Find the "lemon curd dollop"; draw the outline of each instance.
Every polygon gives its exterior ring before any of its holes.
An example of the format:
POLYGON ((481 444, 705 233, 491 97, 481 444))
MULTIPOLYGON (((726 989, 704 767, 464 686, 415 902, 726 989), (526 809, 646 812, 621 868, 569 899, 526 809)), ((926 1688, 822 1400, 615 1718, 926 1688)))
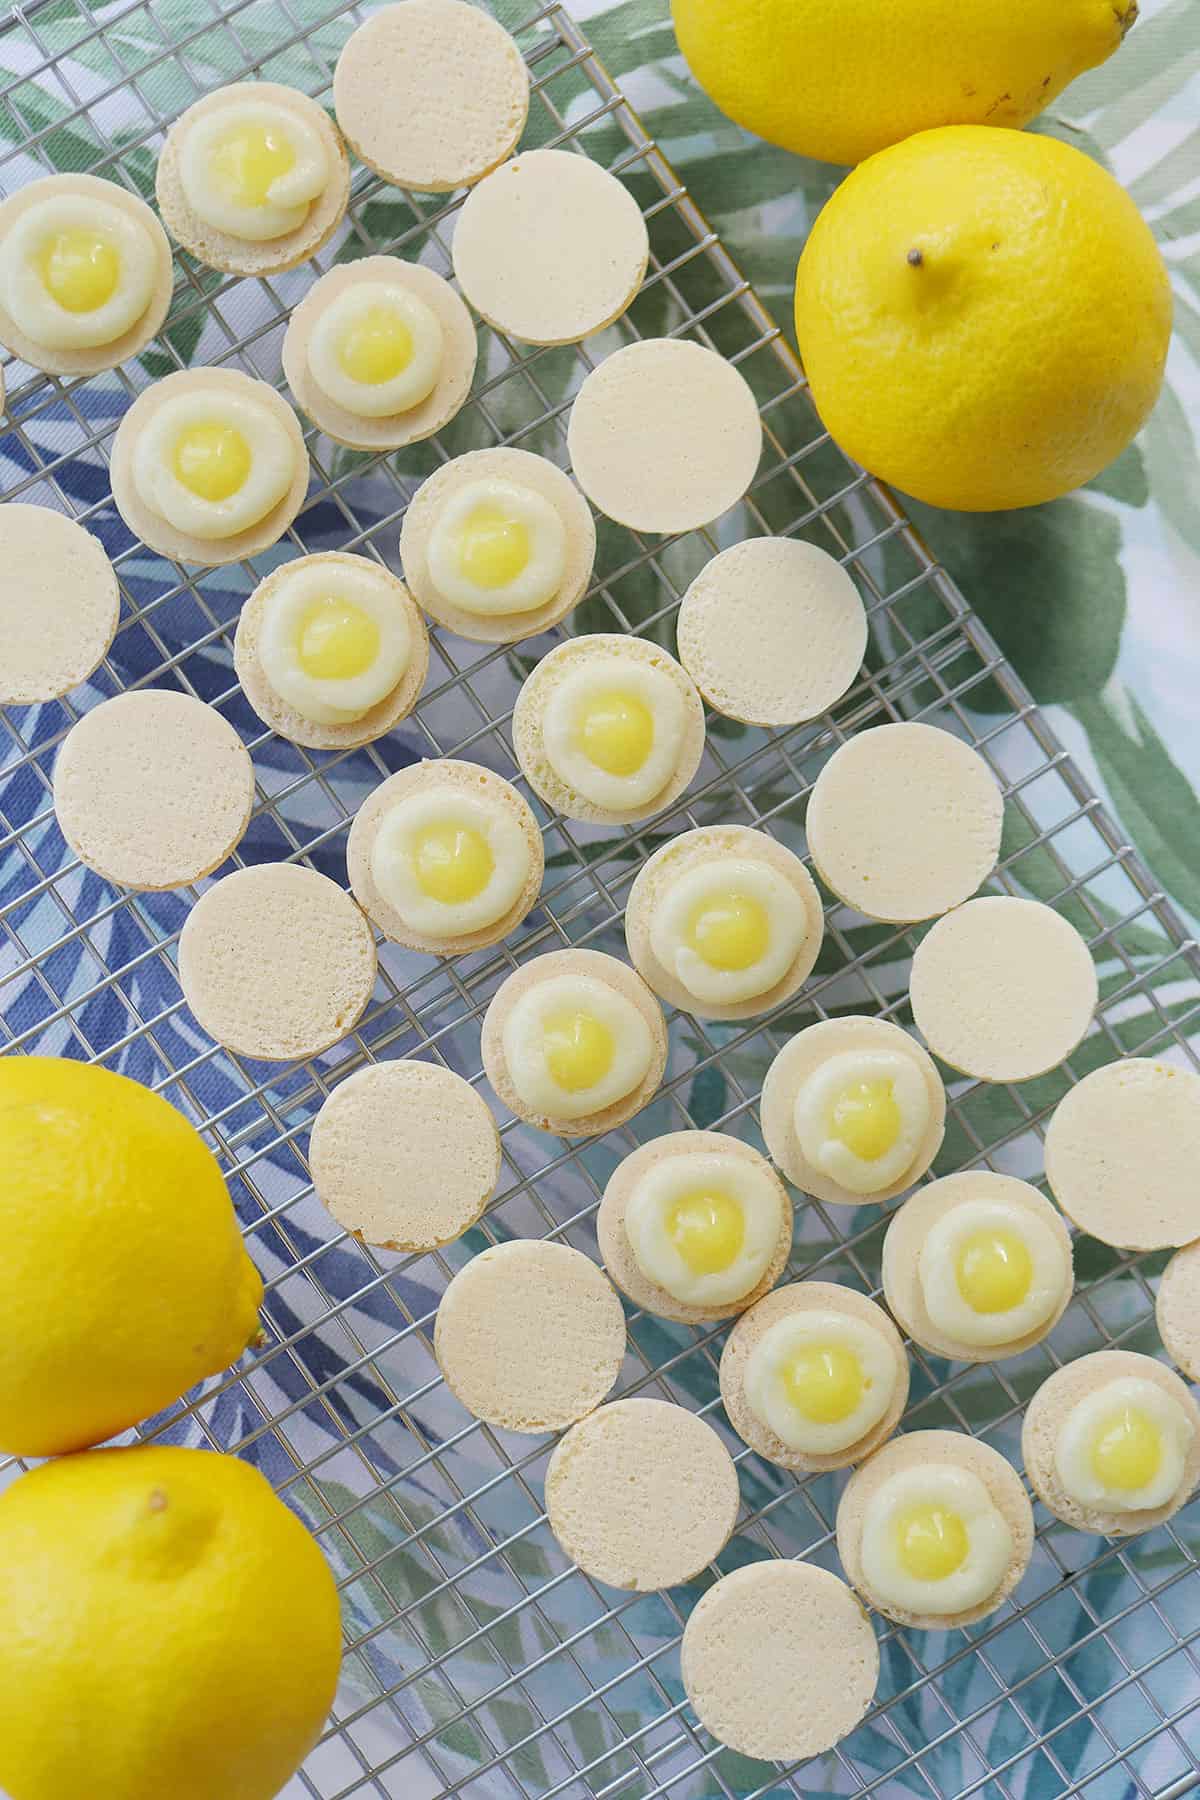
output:
POLYGON ((544 1021, 543 1033, 545 1064, 553 1081, 568 1093, 577 1093, 593 1087, 602 1081, 613 1065, 616 1049, 613 1033, 603 1021, 580 1008, 550 1013, 544 1021))
POLYGON ((198 422, 184 428, 176 438, 172 458, 175 475, 184 487, 197 498, 210 502, 220 502, 230 498, 245 484, 252 466, 252 452, 245 436, 234 426, 208 422, 198 422))
POLYGON ((693 1274, 712 1274, 728 1269, 741 1252, 745 1239, 745 1220, 742 1208, 730 1194, 719 1189, 706 1188, 681 1195, 669 1205, 666 1218, 667 1234, 682 1260, 693 1274))
POLYGON ((771 934, 769 913, 762 901, 747 893, 730 890, 707 895, 693 914, 688 926, 685 942, 709 967, 722 971, 742 971, 760 961, 768 950, 771 934))
POLYGON ((654 718, 650 706, 637 694, 614 689, 590 694, 581 701, 576 720, 576 747, 592 764, 608 775, 624 777, 638 773, 650 755, 654 741, 654 718))
POLYGON ((833 1343, 803 1345, 786 1360, 781 1370, 783 1388, 789 1402, 806 1419, 822 1424, 837 1424, 852 1415, 862 1402, 866 1381, 861 1361, 851 1348, 833 1343))
POLYGON ((473 900, 486 888, 495 868, 495 857, 483 833, 459 822, 424 825, 414 844, 413 859, 418 883, 422 891, 431 898, 446 904, 454 905, 473 900))
POLYGON ((519 577, 528 566, 532 552, 530 529, 526 521, 501 504, 485 501, 475 506, 464 520, 457 533, 456 552, 459 570, 465 580, 482 589, 493 591, 507 587, 519 577))
POLYGON ((408 368, 414 355, 414 333, 395 307, 380 303, 370 305, 347 325, 338 343, 337 354, 340 366, 352 381, 374 386, 393 380, 408 368))
POLYGON ((897 1558, 903 1570, 915 1580, 923 1582, 943 1581, 962 1567, 970 1548, 967 1527, 961 1515, 947 1507, 927 1503, 912 1507, 900 1513, 894 1527, 897 1558))
POLYGON ((974 1311, 984 1314, 1006 1312, 1019 1305, 1029 1292, 1034 1273, 1032 1256, 1026 1242, 1015 1231, 993 1228, 975 1232, 964 1240, 959 1247, 955 1268, 957 1286, 964 1300, 974 1311))
POLYGON ((1163 1460, 1163 1437, 1159 1426, 1141 1409, 1133 1405, 1124 1405, 1100 1423, 1091 1443, 1090 1460, 1095 1476, 1105 1488, 1128 1492, 1140 1490, 1153 1481, 1158 1474, 1163 1460))
POLYGON ((43 245, 38 257, 38 266, 45 288, 55 302, 71 314, 91 313, 106 304, 115 293, 121 274, 121 262, 117 248, 102 230, 75 225, 52 233, 43 245))
POLYGON ((860 1160, 873 1163, 893 1149, 901 1130, 902 1118, 892 1082, 884 1078, 852 1080, 834 1099, 829 1113, 829 1128, 833 1136, 860 1160))
POLYGON ((306 675, 323 680, 340 680, 358 677, 371 668, 379 653, 381 633, 378 621, 363 607, 344 597, 332 593, 314 603, 300 621, 297 648, 300 665, 306 675))
POLYGON ((209 153, 209 166, 212 179, 234 205, 246 208, 260 207, 267 203, 271 187, 279 177, 290 172, 296 163, 295 149, 287 134, 274 122, 243 120, 232 126, 215 140, 209 153))

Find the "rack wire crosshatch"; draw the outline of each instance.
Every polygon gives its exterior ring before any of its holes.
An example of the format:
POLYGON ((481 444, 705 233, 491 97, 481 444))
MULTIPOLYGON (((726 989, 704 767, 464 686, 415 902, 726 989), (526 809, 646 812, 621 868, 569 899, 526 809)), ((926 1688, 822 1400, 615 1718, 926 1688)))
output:
MULTIPOLYGON (((540 1487, 550 1443, 492 1431, 469 1418, 441 1383, 431 1350, 432 1319, 445 1281, 484 1242, 549 1234, 597 1255, 592 1216, 608 1172, 635 1142, 688 1125, 720 1127, 762 1147, 754 1107, 766 1064, 792 1031, 814 1018, 865 1010, 908 1024, 906 968, 915 936, 829 906, 826 949, 800 1000, 752 1026, 710 1026, 674 1015, 667 1080, 631 1126, 576 1150, 508 1121, 501 1184, 481 1227, 438 1256, 400 1258, 364 1249, 335 1228, 312 1195, 303 1154, 310 1119, 333 1084, 368 1059, 431 1056, 479 1083, 479 1019, 498 983, 522 957, 570 943, 623 952, 622 901, 641 858, 674 829, 736 818, 803 850, 803 800, 824 759, 851 730, 897 717, 933 719, 977 743, 1007 790, 1005 842, 993 888, 1051 900, 1086 933, 1099 963, 1103 1001, 1096 1028, 1066 1069, 1013 1090, 953 1080, 947 1139, 935 1173, 976 1163, 1039 1180, 1041 1127, 1070 1080, 1123 1052, 1198 1062, 1200 958, 997 649, 886 494, 847 463, 819 429, 788 346, 567 14, 552 2, 528 18, 501 12, 528 57, 535 95, 526 143, 564 143, 620 172, 645 207, 653 248, 647 285, 626 319, 580 349, 528 351, 483 328, 473 401, 435 444, 372 460, 309 434, 315 486, 286 543, 254 565, 187 575, 132 541, 111 504, 106 462, 116 424, 138 390, 179 365, 216 361, 282 385, 278 342, 311 269, 263 281, 229 281, 179 258, 170 324, 140 361, 96 382, 62 384, 9 365, 4 495, 68 510, 101 536, 123 580, 122 629, 83 699, 5 713, 0 761, 0 1016, 3 1048, 93 1058, 158 1088, 196 1120, 223 1161, 249 1245, 268 1283, 264 1345, 143 1433, 233 1451, 256 1462, 317 1533, 342 1582, 348 1648, 334 1720, 286 1795, 331 1799, 750 1800, 809 1793, 1165 1800, 1192 1790, 1200 1745, 1200 1506, 1143 1538, 1108 1545, 1045 1521, 1016 1603, 966 1633, 881 1632, 882 1676, 876 1709, 830 1756, 788 1772, 722 1752, 697 1725, 679 1686, 677 1636, 702 1586, 642 1597, 601 1590, 567 1564, 545 1526, 540 1487), (425 698, 405 727, 365 751, 312 756, 265 733, 232 680, 231 641, 239 604, 265 570, 292 553, 354 548, 396 566, 399 518, 418 481, 452 454, 505 440, 565 461, 565 416, 583 373, 620 342, 686 333, 732 357, 757 391, 768 443, 752 495, 717 531, 649 543, 601 519, 596 581, 572 629, 637 631, 670 645, 677 599, 713 550, 751 532, 802 533, 851 566, 869 602, 872 642, 864 675, 828 719, 772 735, 711 718, 707 753, 693 788, 661 818, 615 837, 544 814, 547 878, 542 904, 509 944, 447 965, 384 945, 373 1005, 345 1043, 303 1068, 247 1064, 208 1043, 182 1005, 173 955, 192 894, 127 894, 90 875, 67 852, 49 805, 54 750, 80 710, 125 687, 173 684, 219 707, 254 753, 258 805, 236 863, 298 857, 343 881, 347 822, 375 781, 422 755, 462 754, 519 781, 506 728, 519 680, 548 643, 487 650, 437 632, 425 698)), ((0 190, 53 170, 90 169, 150 197, 163 124, 208 88, 255 73, 328 98, 334 58, 360 13, 310 0, 36 0, 0 26, 0 190)), ((1109 1342, 1156 1352, 1152 1284, 1163 1258, 1130 1259, 1080 1240, 1078 1296, 1048 1342, 1015 1361, 964 1369, 915 1353, 908 1428, 950 1425, 979 1434, 1019 1464, 1020 1408, 1054 1365, 1109 1342)), ((620 1392, 656 1393, 706 1414, 738 1462, 744 1512, 721 1569, 765 1555, 804 1555, 832 1568, 836 1478, 798 1480, 747 1452, 726 1428, 715 1379, 721 1336, 632 1313, 620 1392)), ((317 262, 393 250, 446 272, 455 204, 409 199, 359 169, 344 237, 317 262)), ((800 1198, 790 1274, 817 1272, 877 1294, 883 1221, 872 1207, 841 1214, 800 1198)))

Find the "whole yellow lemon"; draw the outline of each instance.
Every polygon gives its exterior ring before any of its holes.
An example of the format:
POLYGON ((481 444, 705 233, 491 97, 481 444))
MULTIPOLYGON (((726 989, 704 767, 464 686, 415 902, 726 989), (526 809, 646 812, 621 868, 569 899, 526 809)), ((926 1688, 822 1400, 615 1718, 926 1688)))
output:
POLYGON ((94 1451, 51 1462, 26 1475, 0 1495, 0 1789, 18 1800, 271 1800, 315 1744, 334 1697, 341 1654, 339 1603, 333 1576, 313 1537, 252 1466, 213 1451, 142 1447, 94 1451))
POLYGON ((1037 504, 1067 493, 1097 474, 1123 449, 1150 412, 1160 388, 1172 320, 1168 275, 1148 227, 1118 183, 1088 156, 1049 137, 965 125, 925 132, 877 154, 850 174, 821 211, 799 262, 795 301, 797 339, 817 411, 836 443, 872 473, 928 504, 952 509, 993 510, 1037 504))
POLYGON ((760 136, 793 152, 832 162, 854 163, 916 132, 955 122, 1021 126, 1038 114, 1075 77, 1113 54, 1138 12, 1133 0, 897 0, 671 0, 678 45, 699 84, 729 117, 760 136))
POLYGON ((196 1382, 229 1366, 256 1333, 263 1285, 244 1248, 227 1190, 215 1159, 191 1124, 160 1096, 122 1076, 68 1059, 9 1056, 0 1065, 0 1451, 44 1457, 99 1443, 166 1406, 196 1382))

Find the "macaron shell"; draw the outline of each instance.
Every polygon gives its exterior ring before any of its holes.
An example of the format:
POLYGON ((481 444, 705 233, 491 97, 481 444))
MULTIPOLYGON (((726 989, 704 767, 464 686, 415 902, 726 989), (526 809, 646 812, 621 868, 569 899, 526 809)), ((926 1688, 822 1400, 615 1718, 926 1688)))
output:
POLYGON ((53 783, 55 812, 64 837, 83 863, 110 882, 141 890, 164 890, 192 884, 224 862, 242 839, 251 816, 256 785, 251 760, 236 731, 214 708, 175 690, 141 689, 117 695, 84 715, 69 732, 57 754, 53 783))
POLYGON ((806 1562, 772 1559, 747 1564, 718 1580, 701 1598, 687 1621, 680 1650, 683 1685, 701 1723, 717 1741, 748 1757, 791 1764, 825 1752, 851 1731, 871 1707, 879 1677, 879 1649, 871 1623, 853 1591, 837 1576, 806 1562))
MULTIPOLYGON (((463 302, 445 280, 432 269, 391 256, 369 256, 333 268, 315 282, 290 316, 281 352, 284 373, 300 410, 329 438, 345 446, 365 451, 397 448, 429 438, 444 428, 466 404, 474 377, 478 348, 476 329, 463 302), (398 283, 433 311, 443 331, 443 362, 436 384, 424 401, 400 414, 369 419, 351 412, 326 395, 313 378, 308 365, 308 350, 315 325, 328 306, 344 293, 364 283, 398 283)), ((416 0, 403 0, 407 8, 416 0)))
POLYGON ((600 1270, 580 1252, 563 1244, 541 1240, 515 1240, 486 1249, 463 1267, 447 1287, 438 1311, 434 1336, 435 1353, 447 1385, 472 1415, 502 1429, 532 1434, 557 1431, 588 1414, 601 1403, 618 1378, 626 1347, 624 1314, 614 1289, 600 1270))
POLYGON ((206 889, 187 917, 178 943, 179 978, 185 1000, 202 1029, 229 1051, 267 1061, 291 1061, 313 1056, 335 1044, 353 1028, 370 1000, 376 974, 375 942, 368 923, 348 893, 325 876, 295 864, 265 863, 232 873, 206 889))
POLYGON ((904 1627, 942 1632, 968 1625, 993 1613, 1021 1581, 1032 1555, 1034 1528, 1032 1509, 1019 1476, 1003 1456, 989 1446, 961 1432, 930 1430, 893 1438, 855 1471, 843 1492, 835 1520, 838 1552, 849 1579, 867 1604, 904 1627), (861 1560, 862 1533, 867 1504, 885 1481, 902 1471, 942 1466, 967 1470, 982 1482, 1012 1534, 1012 1553, 1007 1571, 993 1594, 972 1608, 950 1615, 925 1615, 883 1604, 866 1583, 861 1560))
POLYGON ((265 277, 280 273, 312 258, 332 236, 345 214, 350 192, 350 165, 341 137, 322 106, 295 88, 272 82, 252 81, 232 83, 198 99, 171 126, 159 156, 156 174, 156 196, 163 219, 174 238, 202 264, 227 274, 265 277), (318 134, 328 157, 330 173, 326 186, 310 206, 304 221, 292 232, 261 242, 241 239, 214 226, 193 211, 180 176, 180 154, 189 132, 200 120, 233 105, 242 105, 257 100, 273 104, 298 117, 318 134))
POLYGON ((909 923, 942 914, 969 898, 993 870, 999 853, 1003 813, 1002 792, 981 754, 953 734, 918 722, 882 725, 856 734, 841 745, 821 770, 809 799, 806 823, 809 848, 819 873, 835 894, 866 917, 892 923, 909 923))
POLYGON ((1059 1519, 1078 1530, 1108 1537, 1131 1536, 1151 1530, 1173 1516, 1190 1498, 1200 1481, 1200 1410, 1180 1377, 1153 1358, 1127 1351, 1101 1351, 1088 1354, 1059 1369, 1042 1384, 1027 1406, 1022 1431, 1022 1451, 1026 1475, 1038 1499, 1059 1519), (1181 1406, 1193 1422, 1194 1433, 1181 1486, 1169 1502, 1159 1508, 1110 1512, 1082 1505, 1066 1492, 1059 1478, 1055 1460, 1058 1437, 1070 1412, 1080 1401, 1114 1381, 1133 1378, 1150 1381, 1181 1406))
POLYGON ((567 1433, 551 1457, 544 1484, 549 1525, 562 1548, 583 1572, 606 1585, 645 1593, 690 1581, 716 1558, 734 1529, 739 1505, 738 1476, 728 1452, 714 1428, 689 1411, 654 1398, 636 1398, 605 1405, 567 1433))
POLYGON ((576 479, 593 504, 615 521, 642 533, 683 533, 711 523, 741 500, 752 482, 761 456, 762 431, 753 392, 737 369, 711 349, 686 339, 645 339, 614 352, 585 378, 573 404, 568 427, 568 446, 576 479))
POLYGON ((499 1136, 486 1102, 463 1078, 434 1063, 397 1059, 362 1068, 335 1087, 314 1120, 309 1142, 309 1162, 317 1195, 335 1219, 361 1241, 395 1251, 424 1252, 451 1242, 478 1221, 495 1189, 502 1163, 499 1136))
POLYGON ((628 893, 625 918, 626 941, 630 959, 637 971, 666 1004, 703 1019, 738 1020, 762 1016, 794 996, 808 979, 819 955, 824 933, 824 916, 818 889, 799 858, 764 832, 738 825, 701 827, 675 835, 644 861, 628 893), (723 1007, 699 1000, 655 956, 651 935, 654 913, 679 877, 691 868, 726 857, 760 861, 783 877, 795 890, 804 909, 807 932, 786 975, 762 994, 723 1007))
POLYGON ((459 636, 475 642, 514 643, 538 635, 563 619, 585 595, 592 577, 596 546, 595 522, 586 501, 569 477, 546 458, 518 449, 500 447, 469 452, 446 463, 423 483, 406 508, 400 535, 400 560, 413 595, 432 619, 459 636), (428 567, 428 547, 440 513, 451 497, 479 481, 500 480, 531 489, 555 507, 566 532, 566 564, 560 588, 546 603, 527 612, 492 615, 475 615, 445 599, 433 584, 428 567))
POLYGON ((945 1176, 918 1189, 891 1217, 882 1249, 882 1281, 887 1304, 902 1329, 920 1346, 932 1354, 968 1363, 992 1362, 1019 1355, 1047 1337, 1064 1314, 1073 1294, 1072 1240, 1061 1216, 1037 1189, 1019 1179, 987 1171, 969 1170, 945 1176), (964 1203, 1006 1203, 1031 1214, 1051 1229, 1067 1256, 1067 1273, 1057 1305, 1042 1326, 1009 1343, 992 1346, 972 1345, 939 1332, 926 1310, 919 1265, 920 1252, 932 1228, 964 1203))
POLYGON ((341 52, 334 73, 333 96, 339 126, 363 163, 396 187, 423 192, 445 192, 477 181, 512 152, 526 124, 530 95, 529 75, 516 43, 491 16, 457 0, 408 0, 376 12, 353 33, 341 52))
POLYGON ((126 526, 151 549, 176 561, 213 567, 251 558, 278 542, 305 504, 310 470, 308 456, 299 422, 289 404, 268 384, 234 370, 206 367, 175 372, 144 389, 123 417, 112 444, 110 474, 114 502, 126 526), (160 408, 184 394, 216 391, 256 399, 276 416, 285 429, 293 448, 294 468, 289 489, 275 507, 252 526, 223 540, 201 539, 177 531, 141 499, 133 478, 133 457, 138 436, 160 408))
POLYGON ((494 328, 528 344, 557 345, 575 342, 613 323, 629 307, 645 276, 649 253, 648 230, 636 201, 623 183, 585 154, 561 149, 541 149, 519 154, 496 168, 473 188, 456 220, 453 244, 454 268, 463 292, 476 311, 494 328))
POLYGON ((912 1188, 937 1156, 945 1131, 946 1092, 931 1058, 909 1034, 887 1021, 865 1015, 826 1020, 803 1029, 782 1048, 766 1072, 761 1099, 762 1130, 771 1158, 789 1180, 814 1198, 836 1205, 878 1205, 912 1188), (888 1052, 907 1056, 923 1075, 931 1114, 918 1154, 900 1179, 876 1193, 862 1196, 842 1187, 806 1160, 794 1126, 794 1103, 801 1084, 832 1057, 855 1049, 869 1053, 888 1052))
POLYGON ((1066 1094, 1048 1123, 1044 1147, 1046 1176, 1057 1203, 1081 1230, 1118 1249, 1143 1250, 1182 1247, 1200 1236, 1200 1075, 1149 1059, 1125 1058, 1094 1070, 1066 1094))
POLYGON ((769 1293, 738 1318, 721 1355, 720 1382, 723 1405, 732 1427, 749 1447, 774 1464, 801 1473, 827 1472, 863 1461, 892 1436, 903 1414, 909 1394, 909 1363, 899 1334, 882 1308, 855 1290, 836 1284, 811 1279, 788 1284, 769 1293), (796 1450, 785 1444, 751 1409, 744 1389, 747 1361, 765 1334, 779 1320, 812 1311, 841 1313, 870 1327, 886 1341, 895 1361, 896 1385, 886 1412, 868 1433, 839 1453, 819 1455, 796 1450))
POLYGON ((159 334, 170 308, 175 281, 170 244, 157 217, 145 202, 116 183, 86 174, 61 174, 39 178, 5 199, 0 206, 0 237, 11 231, 21 216, 45 200, 72 195, 117 207, 143 227, 151 239, 154 261, 153 289, 144 313, 119 337, 104 345, 77 349, 51 348, 28 337, 10 316, 0 298, 0 343, 35 369, 65 377, 104 373, 137 356, 159 334))
POLYGON ((385 936, 407 948, 443 956, 466 954, 499 942, 511 934, 537 904, 544 875, 544 845, 534 814, 512 784, 482 766, 465 761, 443 758, 422 761, 389 777, 370 793, 352 820, 346 851, 350 885, 359 903, 385 936), (471 933, 444 938, 425 937, 412 930, 379 889, 371 866, 374 844, 387 814, 399 801, 421 791, 432 791, 440 788, 495 802, 519 826, 529 860, 526 878, 517 899, 505 914, 488 926, 471 933))
POLYGON ((107 654, 119 623, 120 595, 116 574, 99 538, 67 516, 48 507, 8 501, 0 509, 0 639, 6 647, 0 667, 0 705, 29 705, 58 698, 88 678, 107 654))
POLYGON ((1164 1346, 1176 1365, 1191 1381, 1200 1381, 1200 1241, 1180 1249, 1170 1260, 1162 1274, 1156 1299, 1156 1320, 1164 1346))
POLYGON ((483 1068, 496 1095, 511 1114, 548 1133, 565 1138, 597 1136, 627 1121, 647 1106, 663 1080, 668 1048, 667 1028, 658 1002, 639 976, 619 960, 603 953, 573 948, 536 956, 509 975, 497 990, 485 1013, 481 1038, 483 1068), (633 1092, 599 1112, 570 1120, 556 1120, 531 1113, 515 1088, 508 1071, 503 1044, 504 1024, 516 1001, 544 981, 565 975, 601 980, 637 1007, 650 1030, 653 1044, 652 1062, 643 1080, 633 1092))
POLYGON ((698 770, 705 746, 704 710, 700 696, 681 665, 657 645, 636 637, 601 632, 572 638, 556 646, 539 662, 520 688, 513 713, 512 730, 515 754, 525 776, 542 801, 568 819, 615 825, 639 822, 662 811, 686 790, 698 770), (561 778, 551 764, 544 745, 541 721, 555 687, 590 661, 611 652, 629 658, 664 673, 674 683, 684 706, 684 728, 675 773, 649 804, 612 810, 586 799, 561 778))
POLYGON ((773 1287, 785 1268, 794 1236, 794 1216, 791 1198, 764 1158, 753 1147, 725 1134, 694 1129, 655 1137, 624 1158, 608 1180, 596 1218, 597 1239, 604 1265, 612 1280, 639 1309, 656 1316, 688 1324, 702 1324, 730 1317, 757 1303, 773 1287), (644 1274, 637 1261, 625 1228, 626 1207, 639 1181, 658 1164, 684 1154, 736 1156, 773 1179, 780 1199, 781 1215, 779 1235, 769 1263, 760 1281, 739 1300, 718 1306, 701 1306, 680 1301, 644 1274))
POLYGON ((954 1069, 988 1082, 1019 1082, 1046 1073, 1070 1055, 1088 1030, 1098 999, 1098 977, 1089 949, 1073 925, 1047 905, 1021 898, 989 896, 971 900, 936 920, 915 951, 910 974, 910 997, 914 1021, 932 1052, 954 1069))
POLYGON ((848 571, 823 549, 795 538, 752 538, 721 552, 706 565, 685 593, 677 618, 679 657, 709 704, 726 716, 764 727, 785 727, 821 715, 851 687, 862 664, 869 634, 863 601, 848 571))
POLYGON ((234 638, 234 667, 253 712, 271 729, 289 741, 307 747, 333 750, 354 748, 378 739, 407 717, 417 704, 426 679, 429 657, 429 637, 425 621, 402 580, 372 560, 340 552, 324 552, 284 562, 259 584, 242 606, 234 638), (409 625, 411 649, 410 661, 399 683, 360 719, 346 723, 324 723, 308 719, 277 694, 268 679, 261 658, 260 641, 268 605, 281 586, 297 572, 319 564, 335 572, 339 567, 356 568, 366 564, 377 575, 385 575, 409 625))

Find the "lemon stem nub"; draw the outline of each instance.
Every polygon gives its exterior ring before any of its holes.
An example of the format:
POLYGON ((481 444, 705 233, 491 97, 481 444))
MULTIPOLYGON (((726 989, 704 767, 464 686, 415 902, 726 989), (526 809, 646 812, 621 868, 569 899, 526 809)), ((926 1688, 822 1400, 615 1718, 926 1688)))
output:
POLYGON ((909 265, 914 268, 918 268, 922 266, 924 260, 922 251, 918 248, 914 247, 908 251, 906 260, 909 265))

